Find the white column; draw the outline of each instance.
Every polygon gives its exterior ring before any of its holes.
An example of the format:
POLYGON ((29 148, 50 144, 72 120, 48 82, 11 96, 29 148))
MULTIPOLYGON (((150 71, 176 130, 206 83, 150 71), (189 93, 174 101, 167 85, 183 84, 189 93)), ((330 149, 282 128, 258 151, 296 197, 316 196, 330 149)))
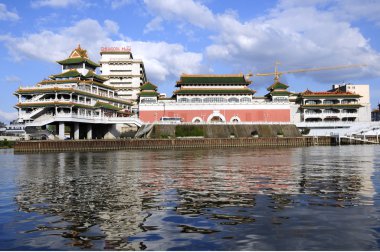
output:
POLYGON ((21 95, 19 93, 18 98, 18 102, 21 103, 21 95))
POLYGON ((92 139, 92 126, 93 125, 89 124, 87 126, 87 137, 88 141, 90 139, 92 139))
POLYGON ((79 139, 79 123, 74 123, 74 139, 77 140, 79 139))
POLYGON ((59 122, 59 138, 60 140, 64 140, 65 126, 64 122, 59 122))

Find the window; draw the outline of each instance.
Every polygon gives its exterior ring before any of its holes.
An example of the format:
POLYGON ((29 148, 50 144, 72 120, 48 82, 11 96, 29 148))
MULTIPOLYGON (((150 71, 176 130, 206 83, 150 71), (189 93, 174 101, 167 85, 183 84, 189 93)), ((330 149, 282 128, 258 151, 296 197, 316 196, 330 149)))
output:
POLYGON ((235 97, 232 97, 228 99, 228 102, 231 103, 238 103, 239 101, 239 99, 235 97))
POLYGON ((189 101, 189 99, 187 98, 180 98, 179 97, 178 102, 184 103, 188 103, 189 101))
POLYGON ((222 97, 206 97, 208 98, 204 98, 204 102, 207 103, 223 103, 227 102, 227 99, 222 97))
POLYGON ((202 99, 200 98, 192 98, 191 101, 193 103, 202 103, 202 99))
POLYGON ((241 102, 245 102, 245 103, 253 101, 250 99, 252 98, 244 97, 240 99, 241 102))

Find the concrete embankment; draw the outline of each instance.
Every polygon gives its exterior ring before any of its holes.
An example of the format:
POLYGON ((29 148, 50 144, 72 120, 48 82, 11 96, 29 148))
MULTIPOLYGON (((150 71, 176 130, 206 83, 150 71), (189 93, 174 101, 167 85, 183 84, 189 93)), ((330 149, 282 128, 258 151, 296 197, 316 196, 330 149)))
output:
POLYGON ((114 150, 137 149, 168 149, 193 148, 248 147, 288 147, 322 145, 334 145, 334 138, 328 137, 320 137, 316 138, 312 137, 270 137, 268 138, 187 138, 165 139, 137 139, 115 140, 80 140, 58 141, 21 141, 16 143, 14 147, 14 152, 45 152, 68 151, 95 151, 114 150))
POLYGON ((201 136, 205 138, 229 138, 233 137, 237 138, 260 137, 276 137, 279 135, 286 137, 301 137, 299 130, 295 125, 289 124, 156 124, 152 125, 146 125, 142 126, 136 136, 140 137, 157 139, 168 138, 172 138, 188 136, 201 136))

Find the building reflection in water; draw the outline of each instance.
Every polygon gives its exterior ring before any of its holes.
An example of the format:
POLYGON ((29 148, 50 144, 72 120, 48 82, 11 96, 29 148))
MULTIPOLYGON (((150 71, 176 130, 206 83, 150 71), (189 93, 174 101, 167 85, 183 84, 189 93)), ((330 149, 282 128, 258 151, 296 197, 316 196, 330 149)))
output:
MULTIPOLYGON (((197 225, 193 223, 175 223, 179 230, 176 236, 185 238, 189 234, 202 236, 220 231, 229 226, 243 224, 251 225, 255 223, 257 216, 268 215, 267 209, 282 211, 302 205, 333 207, 344 207, 371 204, 374 192, 371 176, 373 168, 370 158, 373 153, 361 153, 362 159, 348 159, 344 148, 334 147, 315 147, 317 148, 239 149, 137 151, 66 153, 26 154, 28 166, 22 167, 19 179, 20 190, 16 199, 22 211, 54 215, 69 223, 58 229, 54 224, 36 228, 40 231, 54 229, 63 237, 70 239, 71 245, 91 249, 96 241, 102 241, 104 249, 145 249, 146 245, 137 239, 129 239, 144 232, 165 232, 164 221, 173 216, 202 217, 208 224, 197 225), (255 209, 257 215, 247 213, 247 209, 255 209)), ((273 213, 272 224, 284 221, 273 213)))

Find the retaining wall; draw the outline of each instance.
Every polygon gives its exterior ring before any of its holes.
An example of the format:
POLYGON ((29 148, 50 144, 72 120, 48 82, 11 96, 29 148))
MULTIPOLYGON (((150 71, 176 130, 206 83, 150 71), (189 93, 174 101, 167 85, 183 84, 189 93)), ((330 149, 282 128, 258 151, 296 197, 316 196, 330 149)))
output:
POLYGON ((270 137, 268 138, 187 138, 165 139, 137 139, 115 140, 79 140, 57 141, 21 141, 16 143, 14 147, 14 152, 39 152, 84 151, 122 150, 125 149, 153 149, 202 148, 225 147, 261 147, 270 146, 274 147, 281 146, 288 146, 286 147, 299 146, 328 145, 334 145, 333 138, 329 137, 320 137, 316 138, 312 137, 294 137, 290 138, 286 137, 270 137))

